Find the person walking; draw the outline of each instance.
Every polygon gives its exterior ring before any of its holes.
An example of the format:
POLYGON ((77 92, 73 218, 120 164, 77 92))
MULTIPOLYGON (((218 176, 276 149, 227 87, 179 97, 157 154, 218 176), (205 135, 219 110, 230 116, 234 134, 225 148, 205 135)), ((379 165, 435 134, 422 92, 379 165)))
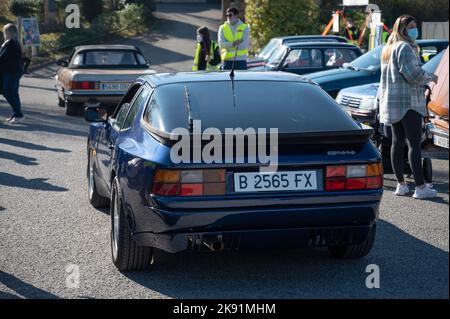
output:
POLYGON ((209 29, 204 26, 197 29, 197 43, 193 66, 192 71, 199 71, 203 70, 212 71, 217 70, 221 60, 220 56, 219 47, 216 42, 211 40, 210 33, 209 29))
POLYGON ((23 120, 23 114, 21 111, 21 103, 19 95, 19 83, 23 72, 22 67, 22 50, 19 42, 17 38, 18 36, 18 31, 16 26, 10 23, 4 26, 3 30, 4 40, 5 40, 0 49, 0 75, 2 79, 2 94, 11 106, 13 110, 12 116, 6 120, 12 124, 17 123, 23 120))
POLYGON ((236 70, 247 70, 247 62, 249 42, 249 26, 241 21, 239 18, 239 12, 237 8, 231 7, 226 10, 227 21, 221 25, 218 32, 219 44, 221 51, 221 56, 224 70, 231 70, 233 66, 233 62, 236 70))
POLYGON ((406 141, 408 145, 408 157, 414 178, 416 187, 413 197, 418 199, 431 198, 437 196, 437 192, 430 185, 425 182, 422 165, 421 141, 424 119, 427 115, 427 110, 425 94, 425 84, 432 81, 437 82, 437 76, 424 71, 421 65, 418 46, 415 41, 418 37, 417 21, 414 17, 407 15, 402 15, 395 22, 392 34, 382 52, 381 63, 380 100, 380 122, 386 125, 392 126, 392 135, 391 160, 393 169, 398 183, 396 188, 395 195, 404 196, 409 193, 409 188, 404 178, 404 149, 406 141))

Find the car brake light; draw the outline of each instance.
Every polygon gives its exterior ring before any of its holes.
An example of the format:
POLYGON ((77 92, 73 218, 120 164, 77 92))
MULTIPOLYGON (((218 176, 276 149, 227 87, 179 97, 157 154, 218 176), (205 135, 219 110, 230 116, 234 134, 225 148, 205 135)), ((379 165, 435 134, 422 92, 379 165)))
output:
POLYGON ((351 190, 378 189, 383 188, 383 168, 381 163, 373 163, 375 164, 363 165, 349 165, 345 166, 341 165, 326 166, 326 191, 351 190))
POLYGON ((71 81, 70 84, 70 89, 73 90, 92 90, 96 88, 96 82, 88 81, 71 81))
POLYGON ((225 195, 225 169, 189 170, 176 170, 158 169, 155 173, 153 183, 154 181, 152 194, 163 196, 191 196, 214 195, 225 195))

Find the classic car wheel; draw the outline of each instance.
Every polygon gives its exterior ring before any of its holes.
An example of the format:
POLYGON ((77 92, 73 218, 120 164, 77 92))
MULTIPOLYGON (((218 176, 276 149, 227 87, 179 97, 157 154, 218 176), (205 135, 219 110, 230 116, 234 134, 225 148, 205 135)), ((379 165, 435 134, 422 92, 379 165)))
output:
POLYGON ((88 195, 89 201, 93 207, 97 208, 101 208, 108 207, 109 203, 109 198, 103 197, 97 192, 95 180, 94 169, 93 154, 94 150, 92 149, 88 150, 88 164, 87 168, 88 186, 88 195))
POLYGON ((138 246, 132 237, 131 234, 120 197, 120 187, 116 176, 112 184, 111 199, 110 209, 111 215, 111 249, 113 262, 120 272, 121 271, 142 270, 148 268, 152 262, 153 248, 149 247, 138 246))
POLYGON ((82 104, 80 103, 68 102, 70 101, 65 101, 66 113, 66 115, 73 116, 81 115, 82 113, 82 104))
POLYGON ((65 101, 59 97, 58 98, 58 106, 61 107, 65 107, 65 101))
POLYGON ((371 228, 367 237, 361 244, 354 245, 338 246, 329 246, 328 248, 331 255, 336 258, 349 259, 353 259, 360 258, 365 256, 369 253, 373 246, 375 240, 376 228, 376 224, 371 227, 371 228))

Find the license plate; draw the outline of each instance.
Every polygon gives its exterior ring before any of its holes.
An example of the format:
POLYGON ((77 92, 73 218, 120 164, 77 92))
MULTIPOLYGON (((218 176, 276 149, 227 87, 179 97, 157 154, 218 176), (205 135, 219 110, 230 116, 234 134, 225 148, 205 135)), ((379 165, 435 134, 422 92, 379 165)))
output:
POLYGON ((320 172, 313 170, 308 171, 286 171, 270 173, 234 173, 234 186, 235 192, 255 192, 278 191, 314 191, 321 190, 321 185, 318 184, 320 172))
POLYGON ((128 88, 130 84, 130 83, 125 82, 121 83, 116 82, 114 83, 103 82, 105 83, 100 83, 100 90, 105 91, 126 91, 128 88))
POLYGON ((448 138, 440 137, 441 136, 434 135, 433 137, 433 141, 435 145, 445 148, 449 149, 449 142, 448 138))

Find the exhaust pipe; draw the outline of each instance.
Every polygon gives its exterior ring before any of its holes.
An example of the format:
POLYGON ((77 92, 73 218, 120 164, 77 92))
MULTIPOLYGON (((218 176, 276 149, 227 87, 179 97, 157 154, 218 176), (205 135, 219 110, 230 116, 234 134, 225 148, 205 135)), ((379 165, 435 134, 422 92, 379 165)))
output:
POLYGON ((212 251, 216 252, 221 251, 224 249, 224 244, 223 240, 222 235, 218 235, 217 238, 207 239, 205 239, 202 243, 212 251))

